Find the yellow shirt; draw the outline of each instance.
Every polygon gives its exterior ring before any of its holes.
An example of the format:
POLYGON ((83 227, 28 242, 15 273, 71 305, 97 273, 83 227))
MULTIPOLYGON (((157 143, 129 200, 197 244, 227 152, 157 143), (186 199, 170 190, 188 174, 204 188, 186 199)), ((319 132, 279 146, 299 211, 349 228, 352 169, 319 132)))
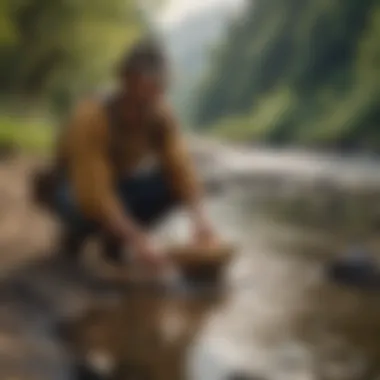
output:
POLYGON ((151 133, 142 125, 123 128, 118 135, 118 143, 122 149, 118 149, 121 153, 118 162, 111 159, 110 149, 112 138, 107 112, 103 104, 97 100, 88 100, 80 104, 66 128, 59 142, 59 159, 63 162, 73 187, 75 196, 83 213, 90 219, 101 222, 105 222, 121 216, 124 212, 117 194, 115 185, 118 179, 130 172, 145 158, 153 154, 158 160, 173 190, 184 202, 194 200, 200 195, 200 187, 191 161, 176 122, 171 112, 166 107, 162 107, 154 113, 154 120, 160 133, 160 143, 155 146, 151 145, 151 133))

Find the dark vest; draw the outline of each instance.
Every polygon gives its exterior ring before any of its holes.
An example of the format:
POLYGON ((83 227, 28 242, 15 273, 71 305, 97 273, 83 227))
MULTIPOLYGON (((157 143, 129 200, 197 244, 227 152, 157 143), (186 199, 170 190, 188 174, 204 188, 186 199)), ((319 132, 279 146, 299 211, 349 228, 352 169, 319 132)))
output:
MULTIPOLYGON (((118 166, 122 160, 123 155, 122 150, 124 149, 123 140, 124 137, 123 130, 128 127, 122 117, 117 103, 118 101, 117 96, 111 95, 103 98, 102 101, 107 116, 108 122, 110 140, 109 149, 109 153, 112 163, 116 166, 118 166)), ((152 148, 152 152, 158 148, 162 141, 162 129, 157 121, 157 118, 152 111, 152 115, 147 115, 146 125, 149 141, 152 148)))

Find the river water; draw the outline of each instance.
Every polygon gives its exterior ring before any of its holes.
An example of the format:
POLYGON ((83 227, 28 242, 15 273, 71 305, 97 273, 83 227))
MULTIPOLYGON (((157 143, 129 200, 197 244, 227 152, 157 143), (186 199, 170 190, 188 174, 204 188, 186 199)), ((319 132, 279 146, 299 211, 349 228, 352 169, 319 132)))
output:
MULTIPOLYGON (((0 314, 0 374, 7 378, 32 379, 76 379, 73 374, 65 371, 74 356, 106 371, 123 362, 127 367, 112 379, 133 379, 127 373, 136 363, 149 369, 150 379, 226 380, 231 379, 296 380, 377 380, 380 375, 380 305, 378 293, 337 285, 327 278, 324 270, 331 260, 355 244, 363 244, 376 257, 380 247, 377 231, 380 221, 377 204, 380 197, 374 189, 348 190, 324 185, 319 187, 281 186, 275 182, 263 184, 256 182, 227 187, 227 191, 209 202, 210 212, 221 236, 238 244, 236 255, 226 274, 226 288, 221 296, 205 298, 174 291, 170 296, 147 297, 138 293, 98 293, 80 282, 72 269, 65 271, 62 265, 50 264, 50 259, 25 257, 15 270, 4 275, 1 284, 2 307, 0 314), (56 334, 53 319, 70 316, 65 345, 56 334)), ((183 215, 178 214, 169 220, 158 234, 161 239, 182 241, 188 237, 188 225, 183 215)), ((24 237, 28 227, 20 228, 15 228, 24 237)), ((43 222, 39 229, 50 235, 43 222)), ((11 206, 9 215, 14 215, 16 206, 11 206)), ((20 210, 20 221, 27 219, 20 210)), ((9 252, 9 242, 3 250, 9 252)), ((12 243, 15 253, 17 240, 12 243)), ((10 185, 10 194, 16 197, 10 185)))
MULTIPOLYGON (((160 379, 185 377, 191 380, 255 379, 276 380, 369 380, 377 378, 380 348, 377 334, 380 330, 380 307, 377 294, 350 288, 332 283, 325 274, 329 261, 352 244, 360 242, 376 251, 377 242, 371 233, 363 235, 361 230, 369 228, 374 216, 369 217, 369 210, 363 217, 356 210, 373 205, 366 195, 359 197, 348 194, 345 198, 336 199, 336 195, 308 193, 303 190, 290 196, 277 191, 277 199, 268 188, 241 188, 237 187, 209 203, 211 215, 222 236, 239 244, 236 256, 226 275, 227 287, 223 297, 204 301, 195 310, 190 304, 195 301, 182 296, 173 297, 170 301, 160 300, 160 311, 165 315, 159 328, 166 341, 162 350, 148 349, 149 355, 157 356, 166 365, 153 367, 154 378, 160 379), (175 375, 170 372, 179 362, 184 370, 175 375), (167 346, 177 349, 177 355, 167 354, 167 346), (182 334, 186 327, 192 331, 185 339, 182 334)), ((167 240, 182 241, 187 238, 188 228, 183 215, 176 215, 159 233, 167 240)), ((125 323, 128 313, 122 306, 118 311, 125 323)), ((134 304, 136 308, 144 309, 138 304, 134 304)))
POLYGON ((375 254, 378 245, 373 225, 376 221, 374 198, 369 198, 367 194, 341 194, 322 192, 295 191, 291 193, 277 192, 275 198, 270 188, 245 187, 231 192, 214 202, 211 209, 214 220, 222 235, 239 243, 240 248, 227 276, 227 281, 230 285, 227 297, 206 320, 199 333, 189 358, 190 378, 196 380, 215 380, 232 378, 233 373, 251 374, 249 378, 273 380, 297 379, 334 380, 365 380, 375 379, 379 362, 380 346, 377 335, 380 327, 380 309, 378 295, 334 284, 327 278, 326 269, 331 259, 342 253, 353 244, 362 244, 375 254))

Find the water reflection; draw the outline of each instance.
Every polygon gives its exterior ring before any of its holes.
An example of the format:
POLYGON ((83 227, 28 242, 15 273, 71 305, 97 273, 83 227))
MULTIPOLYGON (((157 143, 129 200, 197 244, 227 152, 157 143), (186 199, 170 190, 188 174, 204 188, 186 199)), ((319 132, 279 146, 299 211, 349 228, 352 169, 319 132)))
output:
MULTIPOLYGON (((379 240, 376 235, 378 223, 377 196, 376 191, 352 192, 328 188, 296 189, 291 187, 273 188, 273 183, 270 188, 245 186, 236 188, 210 205, 215 222, 227 238, 239 242, 240 248, 226 276, 227 287, 222 296, 203 298, 175 291, 167 295, 143 292, 121 293, 117 291, 101 292, 83 278, 83 272, 75 273, 72 268, 64 271, 62 265, 38 262, 9 275, 2 283, 10 287, 10 278, 22 279, 21 286, 26 292, 27 302, 18 294, 17 313, 34 332, 27 337, 41 342, 42 336, 48 347, 57 347, 50 322, 70 315, 71 322, 64 327, 64 341, 70 353, 105 374, 114 372, 114 379, 127 379, 143 375, 148 379, 224 380, 247 374, 263 380, 307 379, 326 380, 375 380, 380 374, 380 345, 377 337, 380 332, 380 306, 377 293, 344 287, 327 281, 323 268, 329 261, 352 243, 362 242, 375 255, 379 248, 379 240)), ((168 240, 186 239, 187 224, 182 215, 177 215, 157 234, 168 240)), ((9 314, 14 302, 4 299, 4 315, 9 314)), ((58 358, 63 354, 60 347, 50 351, 58 358)), ((45 349, 43 345, 32 343, 41 352, 45 349)), ((17 323, 14 312, 9 319, 17 323)), ((8 290, 2 290, 0 294, 8 294, 8 290)))
MULTIPOLYGON (((380 350, 376 337, 380 324, 380 308, 376 303, 376 296, 329 284, 324 277, 324 264, 339 251, 347 226, 335 224, 334 231, 309 215, 316 210, 309 206, 299 213, 298 221, 290 201, 269 200, 244 192, 219 199, 212 207, 216 223, 227 236, 239 240, 241 248, 227 276, 228 290, 221 299, 203 301, 181 297, 149 299, 143 308, 141 295, 135 303, 130 299, 114 309, 109 309, 91 317, 92 323, 86 322, 79 335, 91 330, 91 324, 101 323, 97 331, 108 330, 114 351, 120 342, 125 362, 140 362, 151 369, 152 379, 185 378, 184 367, 188 378, 196 380, 217 380, 233 378, 234 374, 243 373, 265 379, 324 379, 329 380, 366 379, 375 374, 380 350), (133 342, 128 336, 129 329, 135 332, 140 329, 151 338, 136 338, 140 345, 132 343, 132 351, 125 352, 126 347, 133 342), (142 359, 133 359, 138 347, 142 347, 142 359), (139 315, 132 321, 128 319, 131 312, 139 315), (289 215, 286 207, 291 207, 289 215), (155 335, 156 343, 151 340, 155 335)), ((180 217, 165 228, 170 237, 182 238, 186 228, 180 217)), ((327 220, 326 210, 316 209, 327 220)))
MULTIPOLYGON (((317 196, 313 193, 292 194, 292 198, 264 198, 248 194, 233 201, 240 219, 230 224, 227 229, 237 229, 244 247, 230 274, 230 281, 247 276, 252 279, 250 287, 237 287, 219 313, 211 318, 201 340, 198 359, 193 366, 200 368, 194 379, 221 379, 221 373, 235 367, 248 369, 251 373, 269 380, 285 379, 368 380, 375 379, 378 374, 380 348, 377 337, 380 325, 378 295, 336 285, 326 280, 324 269, 327 262, 344 248, 359 238, 375 252, 379 245, 374 232, 377 209, 373 207, 374 193, 346 194, 340 199, 335 193, 324 191, 317 196), (208 357, 214 355, 215 375, 207 374, 206 363, 201 369, 202 355, 206 356, 208 351, 208 357)), ((224 223, 232 219, 222 217, 224 223)))

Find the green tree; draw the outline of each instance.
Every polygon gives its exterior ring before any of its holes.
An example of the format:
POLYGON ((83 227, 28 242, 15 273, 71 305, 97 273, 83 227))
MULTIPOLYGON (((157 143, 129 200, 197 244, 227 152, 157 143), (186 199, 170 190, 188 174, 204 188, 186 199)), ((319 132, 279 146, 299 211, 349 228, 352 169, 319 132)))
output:
POLYGON ((0 0, 0 94, 2 98, 18 100, 19 98, 38 99, 54 94, 73 93, 91 88, 93 84, 105 81, 114 61, 125 47, 137 37, 141 29, 141 18, 135 3, 131 0, 0 0))
POLYGON ((380 4, 378 0, 256 0, 247 9, 245 19, 231 29, 229 35, 217 57, 212 58, 212 70, 200 89, 194 115, 195 125, 204 130, 210 129, 228 136, 241 136, 241 138, 279 143, 300 143, 352 148, 380 144, 380 113, 380 53, 379 49, 380 27, 380 4), (238 134, 227 130, 237 128, 238 134), (237 120, 236 125, 230 120, 237 120))

